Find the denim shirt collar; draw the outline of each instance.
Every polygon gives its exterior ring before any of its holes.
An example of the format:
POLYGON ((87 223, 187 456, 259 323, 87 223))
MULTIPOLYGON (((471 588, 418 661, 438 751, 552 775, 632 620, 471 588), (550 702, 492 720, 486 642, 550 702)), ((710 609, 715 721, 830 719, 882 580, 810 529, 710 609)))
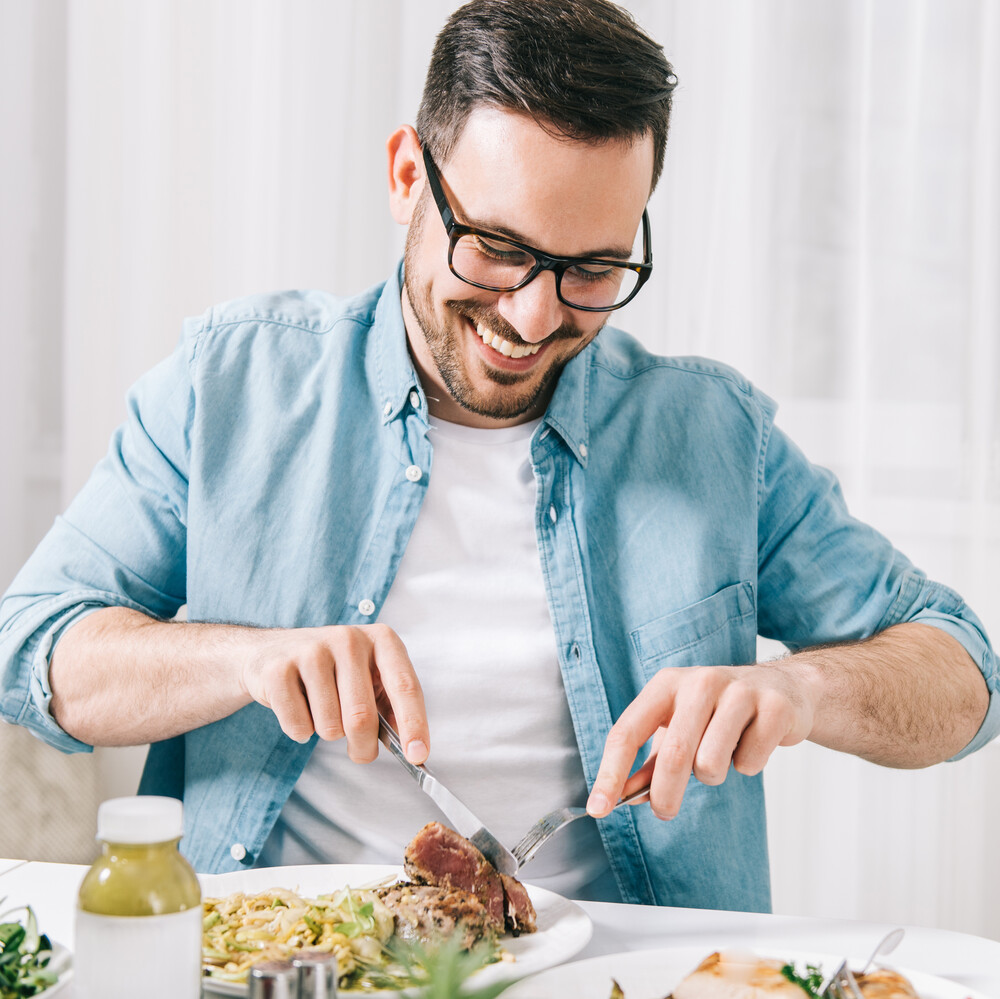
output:
POLYGON ((589 452, 588 394, 591 365, 597 346, 596 339, 568 363, 559 375, 553 395, 546 410, 544 422, 556 432, 580 464, 585 468, 588 462, 589 452))
POLYGON ((401 295, 403 265, 402 261, 385 283, 375 310, 373 328, 375 343, 375 367, 379 404, 383 407, 381 414, 383 423, 389 423, 400 415, 410 404, 411 393, 416 390, 420 398, 420 410, 426 414, 426 403, 422 386, 416 373, 408 347, 407 334, 402 314, 401 295))
MULTIPOLYGON (((419 409, 426 415, 425 395, 411 359, 401 304, 403 265, 402 260, 384 286, 375 310, 374 320, 376 376, 383 423, 388 423, 397 418, 411 403, 411 393, 416 390, 421 400, 419 409)), ((544 423, 556 432, 580 464, 586 468, 588 458, 589 436, 587 400, 591 360, 596 348, 596 340, 567 364, 558 378, 555 389, 544 416, 544 423)))

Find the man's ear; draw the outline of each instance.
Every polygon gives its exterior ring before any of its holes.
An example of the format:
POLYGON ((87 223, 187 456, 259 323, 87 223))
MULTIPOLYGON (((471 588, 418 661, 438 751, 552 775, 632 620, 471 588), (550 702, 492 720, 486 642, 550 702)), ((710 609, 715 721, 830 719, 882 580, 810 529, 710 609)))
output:
POLYGON ((408 225, 423 189, 425 174, 421 144, 416 132, 411 126, 405 124, 392 133, 387 141, 390 211, 396 222, 403 225, 408 225))

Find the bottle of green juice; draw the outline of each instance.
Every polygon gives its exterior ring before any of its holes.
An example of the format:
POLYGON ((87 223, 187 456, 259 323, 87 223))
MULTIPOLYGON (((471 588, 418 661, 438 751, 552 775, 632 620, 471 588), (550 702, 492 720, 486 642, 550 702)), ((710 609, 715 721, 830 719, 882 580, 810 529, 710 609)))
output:
POLYGON ((182 802, 166 797, 142 796, 107 800, 99 807, 97 838, 103 850, 83 879, 78 898, 74 951, 74 995, 80 999, 198 999, 201 993, 202 914, 200 885, 191 866, 177 848, 183 832, 182 802))

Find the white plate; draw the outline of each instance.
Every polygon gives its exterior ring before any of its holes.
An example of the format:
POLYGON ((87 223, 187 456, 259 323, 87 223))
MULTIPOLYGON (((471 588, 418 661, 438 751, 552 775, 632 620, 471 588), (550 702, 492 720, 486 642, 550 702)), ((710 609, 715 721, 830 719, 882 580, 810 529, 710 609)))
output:
MULTIPOLYGON (((626 999, 663 999, 684 977, 692 972, 711 951, 704 947, 678 947, 620 953, 593 958, 553 968, 519 982, 503 993, 503 999, 550 999, 554 996, 571 996, 575 999, 609 999, 613 978, 619 982, 626 999)), ((908 977, 922 999, 989 999, 985 995, 958 984, 927 974, 896 967, 890 960, 878 962, 896 970, 908 977)), ((831 972, 843 958, 828 954, 804 953, 768 945, 767 952, 756 946, 753 951, 761 956, 794 962, 800 972, 808 962, 831 972)), ((856 964, 862 964, 866 958, 862 957, 856 964)), ((723 951, 737 949, 724 946, 723 951)))
MULTIPOLYGON (((592 921, 578 905, 553 892, 527 884, 526 888, 537 913, 537 932, 517 937, 505 936, 502 940, 503 947, 515 960, 493 964, 476 973, 470 981, 482 986, 495 982, 514 980, 564 962, 581 950, 591 938, 592 921)), ((293 867, 263 868, 218 875, 199 875, 205 897, 221 897, 237 892, 255 893, 278 887, 295 891, 307 897, 330 893, 348 885, 353 888, 360 888, 403 873, 399 867, 376 865, 318 865, 293 867)), ((245 996, 248 990, 246 986, 205 978, 203 982, 204 991, 228 996, 245 996)), ((398 992, 368 992, 364 995, 400 996, 398 992)))

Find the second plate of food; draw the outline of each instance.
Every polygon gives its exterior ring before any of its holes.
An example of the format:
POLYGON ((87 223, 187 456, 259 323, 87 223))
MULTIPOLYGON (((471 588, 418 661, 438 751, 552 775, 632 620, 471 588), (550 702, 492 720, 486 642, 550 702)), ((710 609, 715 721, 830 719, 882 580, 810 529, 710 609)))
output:
MULTIPOLYGON (((575 999, 611 999, 613 982, 617 982, 625 999, 664 999, 709 956, 706 947, 677 947, 611 954, 554 967, 519 982, 503 993, 503 999, 550 999, 554 996, 571 996, 575 999)), ((985 995, 953 982, 925 973, 899 968, 909 981, 919 999, 989 999, 985 995)), ((806 953, 769 947, 765 951, 755 947, 754 951, 759 957, 791 963, 801 972, 809 965, 817 966, 825 972, 832 971, 841 959, 829 954, 806 953)), ((790 990, 804 997, 808 994, 789 982, 790 990)), ((886 960, 885 967, 896 967, 886 960)))

